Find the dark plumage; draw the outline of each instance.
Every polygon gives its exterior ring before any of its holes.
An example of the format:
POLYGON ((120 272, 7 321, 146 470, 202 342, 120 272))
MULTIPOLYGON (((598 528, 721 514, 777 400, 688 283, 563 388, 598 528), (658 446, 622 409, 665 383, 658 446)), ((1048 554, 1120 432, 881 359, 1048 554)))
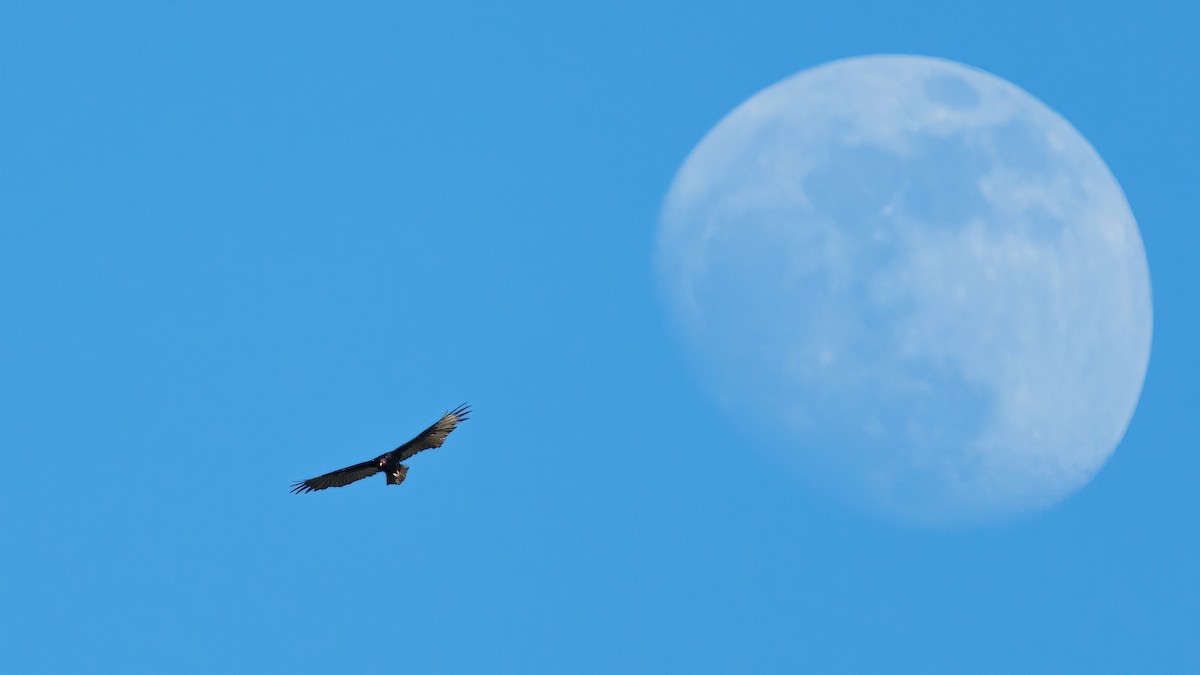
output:
POLYGON ((465 403, 445 414, 441 419, 411 440, 405 443, 394 450, 367 461, 310 479, 297 482, 292 485, 291 492, 298 494, 334 487, 341 487, 380 472, 386 472, 387 484, 399 485, 404 481, 408 468, 401 462, 424 450, 441 446, 449 434, 456 428, 457 424, 467 420, 471 409, 465 403))

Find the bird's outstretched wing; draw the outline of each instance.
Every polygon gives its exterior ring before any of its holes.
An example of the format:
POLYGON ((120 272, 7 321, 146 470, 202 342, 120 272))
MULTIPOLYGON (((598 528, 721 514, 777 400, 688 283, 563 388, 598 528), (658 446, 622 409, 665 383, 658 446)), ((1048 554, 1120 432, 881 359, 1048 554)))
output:
POLYGON ((341 487, 370 476, 381 471, 380 457, 310 479, 294 483, 291 489, 292 494, 300 494, 333 487, 341 487))
POLYGON ((464 403, 446 414, 434 424, 413 439, 400 446, 393 451, 398 461, 403 461, 424 450, 441 446, 449 434, 455 429, 457 424, 468 419, 470 412, 470 407, 464 403))

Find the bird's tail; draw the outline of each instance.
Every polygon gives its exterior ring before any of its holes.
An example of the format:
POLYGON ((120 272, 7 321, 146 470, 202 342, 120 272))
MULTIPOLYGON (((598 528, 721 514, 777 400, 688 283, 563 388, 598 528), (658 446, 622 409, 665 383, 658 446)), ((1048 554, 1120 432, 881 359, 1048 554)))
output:
POLYGON ((394 472, 389 472, 386 477, 386 481, 388 485, 399 485, 404 482, 407 473, 408 467, 400 464, 394 472))

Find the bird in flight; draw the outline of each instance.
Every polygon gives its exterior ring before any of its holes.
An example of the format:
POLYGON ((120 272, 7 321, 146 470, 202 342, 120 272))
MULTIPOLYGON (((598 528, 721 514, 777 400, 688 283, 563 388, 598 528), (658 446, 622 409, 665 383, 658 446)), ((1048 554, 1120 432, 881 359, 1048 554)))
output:
POLYGON ((464 403, 446 414, 434 424, 412 439, 393 450, 370 460, 310 479, 294 483, 291 488, 292 494, 300 494, 333 487, 341 487, 380 472, 385 472, 387 485, 400 485, 405 479, 408 467, 401 462, 424 450, 441 446, 449 434, 456 428, 457 424, 468 419, 470 407, 464 403))

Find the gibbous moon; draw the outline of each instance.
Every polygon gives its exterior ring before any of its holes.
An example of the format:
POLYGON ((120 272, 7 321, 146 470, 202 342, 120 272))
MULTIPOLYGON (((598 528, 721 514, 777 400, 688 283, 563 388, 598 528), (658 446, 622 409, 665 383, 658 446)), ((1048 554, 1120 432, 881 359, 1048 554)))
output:
POLYGON ((1149 272, 1137 224, 1118 184, 1096 151, 1067 121, 1025 91, 998 77, 954 62, 915 56, 873 56, 838 61, 801 72, 758 93, 731 112, 696 147, 675 176, 661 215, 656 256, 663 292, 698 372, 720 405, 745 423, 747 449, 777 447, 819 486, 902 521, 932 524, 982 522, 1043 509, 1089 483, 1120 442, 1138 401, 1149 357, 1152 317, 1149 272))

